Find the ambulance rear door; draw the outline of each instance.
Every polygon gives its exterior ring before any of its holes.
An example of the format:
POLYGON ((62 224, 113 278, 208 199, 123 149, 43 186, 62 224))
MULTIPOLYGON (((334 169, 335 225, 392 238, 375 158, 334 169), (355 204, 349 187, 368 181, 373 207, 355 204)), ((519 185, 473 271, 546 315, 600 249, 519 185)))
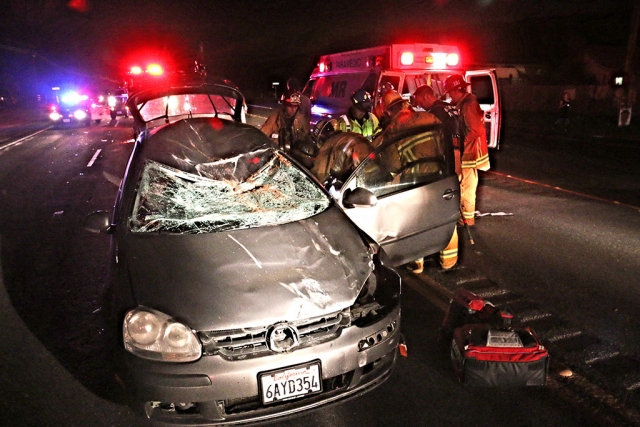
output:
POLYGON ((470 85, 468 90, 476 96, 481 107, 485 114, 485 124, 487 132, 487 141, 490 148, 498 149, 500 136, 501 122, 501 107, 497 77, 495 70, 474 70, 465 72, 465 79, 470 85))
POLYGON ((404 72, 383 71, 380 76, 374 92, 370 93, 373 96, 374 106, 381 103, 382 97, 387 90, 393 90, 397 91, 401 94, 401 86, 404 82, 404 72))

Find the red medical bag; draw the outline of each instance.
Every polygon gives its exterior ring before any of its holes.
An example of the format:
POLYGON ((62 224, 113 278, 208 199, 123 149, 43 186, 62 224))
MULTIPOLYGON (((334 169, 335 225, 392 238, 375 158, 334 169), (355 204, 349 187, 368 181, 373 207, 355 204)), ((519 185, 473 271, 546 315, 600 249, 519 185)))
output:
POLYGON ((450 352, 454 370, 460 381, 468 385, 517 387, 524 386, 545 386, 547 379, 549 356, 548 351, 540 342, 534 331, 529 327, 511 325, 512 316, 468 290, 458 289, 454 294, 440 331, 440 338, 451 342, 450 352))

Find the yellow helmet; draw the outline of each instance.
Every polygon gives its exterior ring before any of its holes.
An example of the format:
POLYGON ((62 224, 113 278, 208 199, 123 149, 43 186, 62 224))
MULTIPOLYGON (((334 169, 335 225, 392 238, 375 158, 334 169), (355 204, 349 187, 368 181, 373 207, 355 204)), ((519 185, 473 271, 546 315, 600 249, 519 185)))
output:
POLYGON ((382 102, 385 109, 387 109, 392 106, 397 104, 398 103, 403 101, 402 97, 397 91, 393 90, 389 90, 383 95, 382 102))

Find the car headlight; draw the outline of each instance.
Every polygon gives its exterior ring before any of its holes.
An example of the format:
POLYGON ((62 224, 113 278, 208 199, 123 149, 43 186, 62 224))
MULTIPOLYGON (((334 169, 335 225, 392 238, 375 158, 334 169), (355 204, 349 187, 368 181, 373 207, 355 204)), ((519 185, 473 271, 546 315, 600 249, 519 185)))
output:
POLYGON ((87 114, 86 111, 82 110, 77 110, 73 113, 74 115, 74 117, 78 120, 83 120, 87 118, 87 114))
POLYGON ((139 307, 128 312, 125 316, 123 324, 123 340, 125 349, 135 355, 147 359, 171 362, 190 362, 201 358, 201 344, 193 331, 182 323, 176 321, 169 316, 156 310, 145 307, 139 307))
POLYGON ((52 121, 56 121, 60 120, 62 116, 57 112, 53 111, 49 116, 52 121))

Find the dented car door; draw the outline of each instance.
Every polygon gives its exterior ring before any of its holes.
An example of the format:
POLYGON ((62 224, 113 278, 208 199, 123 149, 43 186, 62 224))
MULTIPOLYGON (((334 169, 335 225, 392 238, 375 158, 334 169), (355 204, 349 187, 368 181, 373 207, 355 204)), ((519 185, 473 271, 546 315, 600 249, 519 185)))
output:
POLYGON ((390 135, 384 138, 373 154, 364 161, 345 182, 337 196, 338 201, 352 220, 364 231, 384 248, 394 267, 437 252, 446 247, 451 237, 459 215, 459 182, 455 172, 453 148, 445 139, 441 124, 434 123, 390 135))

